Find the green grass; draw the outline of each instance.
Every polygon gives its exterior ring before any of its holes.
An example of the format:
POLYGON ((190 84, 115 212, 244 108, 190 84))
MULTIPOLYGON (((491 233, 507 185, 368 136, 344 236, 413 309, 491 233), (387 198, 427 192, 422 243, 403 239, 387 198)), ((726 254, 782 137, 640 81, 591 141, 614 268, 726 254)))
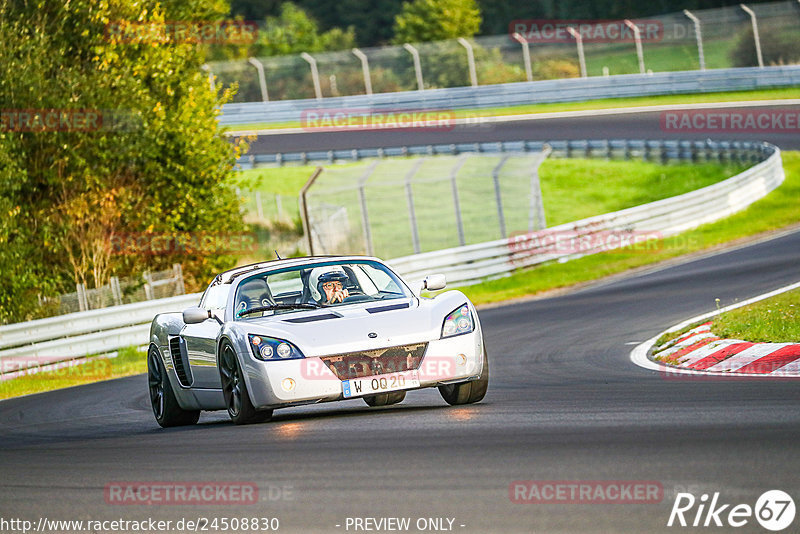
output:
MULTIPOLYGON (((485 117, 575 111, 645 106, 732 102, 755 100, 775 100, 800 98, 800 87, 792 87, 758 90, 692 94, 665 95, 611 99, 601 99, 589 101, 576 102, 532 104, 475 109, 460 109, 454 110, 456 118, 485 117)), ((276 123, 252 123, 226 127, 231 131, 242 131, 268 129, 299 128, 303 125, 297 121, 276 123)))
MULTIPOLYGON (((697 45, 693 42, 679 45, 671 44, 650 44, 644 49, 643 53, 645 68, 654 72, 682 71, 699 69, 699 63, 697 45)), ((611 46, 607 44, 597 48, 598 52, 587 49, 586 55, 587 71, 590 76, 601 76, 603 66, 608 66, 610 75, 639 73, 638 59, 633 42, 611 46)), ((704 50, 706 66, 710 69, 731 67, 730 52, 735 45, 735 41, 730 39, 724 40, 705 40, 704 45, 704 50)))
POLYGON ((146 372, 146 355, 132 346, 119 351, 116 357, 111 358, 99 357, 91 357, 81 364, 49 371, 43 371, 29 374, 0 382, 0 399, 3 399, 58 389, 95 382, 139 374, 146 372))
POLYGON ((606 276, 649 265, 686 254, 707 250, 723 244, 800 223, 800 152, 782 152, 786 181, 766 197, 754 203, 745 210, 725 219, 657 242, 657 248, 649 250, 633 250, 627 249, 591 255, 564 263, 552 263, 517 272, 507 277, 466 287, 462 289, 476 304, 496 302, 533 295, 542 292, 600 279, 606 276))
POLYGON ((739 173, 747 167, 739 165, 720 165, 715 163, 662 165, 657 163, 636 161, 606 161, 575 159, 552 159, 544 162, 540 168, 540 179, 548 226, 553 226, 623 209, 674 196, 707 186, 739 173))
POLYGON ((739 339, 754 342, 800 342, 800 290, 793 290, 747 306, 726 312, 714 319, 712 326, 713 333, 721 338, 739 339))

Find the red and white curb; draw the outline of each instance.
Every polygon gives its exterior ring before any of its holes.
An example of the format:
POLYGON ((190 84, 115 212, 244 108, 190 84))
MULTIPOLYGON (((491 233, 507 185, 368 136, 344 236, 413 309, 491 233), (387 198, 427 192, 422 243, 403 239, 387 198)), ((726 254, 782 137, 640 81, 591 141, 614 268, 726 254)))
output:
POLYGON ((680 337, 653 349, 650 358, 681 368, 700 371, 747 374, 761 374, 777 376, 800 376, 800 343, 756 343, 733 339, 722 339, 710 332, 711 322, 707 322, 689 331, 680 337))
POLYGON ((662 335, 682 329, 689 325, 708 319, 726 311, 744 306, 800 287, 799 282, 753 298, 685 321, 657 335, 634 348, 630 355, 631 361, 641 367, 670 374, 699 374, 720 376, 777 377, 800 377, 800 343, 754 343, 740 340, 719 338, 710 331, 711 322, 706 322, 675 339, 658 347, 654 345, 662 335), (671 362, 654 361, 655 357, 671 362))

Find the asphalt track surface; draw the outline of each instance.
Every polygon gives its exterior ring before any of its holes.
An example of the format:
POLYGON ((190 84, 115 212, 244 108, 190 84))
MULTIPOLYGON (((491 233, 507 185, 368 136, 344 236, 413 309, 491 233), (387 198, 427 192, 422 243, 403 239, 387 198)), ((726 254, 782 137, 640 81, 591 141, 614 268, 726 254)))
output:
MULTIPOLYGON (((667 132, 662 129, 661 111, 524 120, 505 122, 454 126, 451 130, 416 129, 368 130, 294 133, 261 135, 251 143, 250 154, 260 154, 400 146, 411 144, 415 145, 530 140, 615 139, 653 139, 740 140, 749 141, 758 140, 770 142, 785 150, 800 150, 800 137, 796 129, 783 131, 768 129, 753 131, 723 131, 707 132, 675 131, 667 132)), ((719 109, 715 111, 733 112, 751 110, 757 110, 767 113, 785 111, 800 113, 800 105, 777 104, 773 106, 761 106, 749 108, 744 104, 740 107, 719 109)), ((714 112, 715 108, 707 108, 703 112, 714 112)))
MULTIPOLYGON (((592 286, 559 297, 522 302, 479 311, 491 360, 490 389, 483 403, 457 408, 446 406, 435 389, 410 392, 402 405, 370 409, 359 400, 278 410, 272 422, 244 427, 233 426, 223 412, 204 413, 197 426, 163 430, 153 420, 143 375, 0 402, 0 514, 3 518, 98 519, 278 517, 283 532, 345 532, 347 517, 377 517, 454 518, 453 531, 470 533, 565 532, 649 532, 693 530, 665 527, 677 491, 720 493, 720 502, 753 505, 763 491, 778 488, 800 498, 800 390, 798 381, 671 378, 637 367, 628 360, 633 345, 686 318, 713 309, 717 297, 723 306, 785 285, 800 279, 800 231, 750 246, 592 286), (260 501, 254 505, 172 506, 122 506, 105 503, 105 484, 123 481, 235 481, 256 483, 260 501), (512 504, 508 487, 514 480, 648 480, 663 484, 664 500, 654 504, 512 504)), ((766 532, 752 519, 740 532, 766 532)), ((798 518, 787 532, 797 532, 798 518)))

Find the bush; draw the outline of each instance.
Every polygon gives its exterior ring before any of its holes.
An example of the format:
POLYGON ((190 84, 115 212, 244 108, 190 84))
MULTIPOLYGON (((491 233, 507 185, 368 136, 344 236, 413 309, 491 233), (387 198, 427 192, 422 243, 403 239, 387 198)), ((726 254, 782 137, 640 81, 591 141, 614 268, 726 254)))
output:
MULTIPOLYGON (((759 33, 763 60, 765 65, 776 65, 796 63, 800 62, 800 49, 797 45, 800 40, 800 30, 790 26, 781 26, 774 24, 760 24, 759 33)), ((730 53, 731 60, 734 67, 750 67, 758 65, 757 55, 752 27, 748 25, 747 29, 740 32, 735 46, 730 53)))

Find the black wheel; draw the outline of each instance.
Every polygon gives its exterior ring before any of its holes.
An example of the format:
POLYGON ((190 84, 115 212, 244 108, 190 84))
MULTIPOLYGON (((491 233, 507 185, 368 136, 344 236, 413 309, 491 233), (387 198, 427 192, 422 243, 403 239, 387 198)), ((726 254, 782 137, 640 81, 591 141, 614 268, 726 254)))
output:
POLYGON ((222 391, 229 416, 235 424, 248 424, 266 421, 271 418, 273 411, 269 410, 257 411, 251 402, 241 368, 231 343, 225 342, 220 353, 219 369, 221 377, 222 391))
POLYGON ((200 410, 185 410, 180 407, 173 391, 161 358, 156 348, 151 347, 148 353, 148 378, 149 394, 154 415, 159 425, 163 427, 190 425, 197 423, 200 415, 200 410))
POLYGON ((446 402, 451 405, 456 405, 469 404, 478 402, 484 398, 488 387, 489 373, 489 366, 487 354, 484 347, 483 358, 483 364, 481 374, 479 378, 471 381, 461 383, 439 386, 439 390, 441 395, 446 402))
POLYGON ((400 403, 405 399, 406 393, 405 391, 397 391, 395 392, 391 392, 367 396, 363 397, 366 404, 373 407, 390 405, 400 403))

